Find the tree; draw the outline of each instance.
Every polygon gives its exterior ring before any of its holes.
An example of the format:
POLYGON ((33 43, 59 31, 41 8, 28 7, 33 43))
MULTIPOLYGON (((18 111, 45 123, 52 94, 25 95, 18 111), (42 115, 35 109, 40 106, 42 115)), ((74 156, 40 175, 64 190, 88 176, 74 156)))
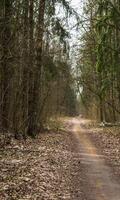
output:
POLYGON ((120 115, 119 108, 119 86, 118 79, 120 66, 119 59, 119 34, 120 36, 119 29, 119 21, 120 17, 119 8, 119 1, 114 1, 112 2, 107 0, 98 1, 88 1, 88 5, 86 7, 86 15, 88 18, 87 29, 83 36, 84 40, 83 41, 83 47, 80 53, 80 58, 82 69, 81 68, 80 82, 83 87, 82 97, 86 102, 85 104, 89 105, 89 95, 91 98, 91 102, 92 106, 89 106, 89 112, 92 113, 92 108, 94 105, 94 115, 101 121, 114 121, 119 120, 119 113, 120 115), (86 59, 83 58, 87 55, 86 59))
POLYGON ((9 111, 10 101, 9 103, 10 97, 11 80, 12 72, 12 67, 11 63, 12 55, 11 48, 12 30, 11 26, 12 14, 12 1, 10 0, 4 0, 6 1, 2 1, 2 22, 3 30, 1 34, 1 45, 2 49, 1 66, 1 79, 2 77, 1 85, 2 83, 1 92, 1 114, 2 112, 1 118, 2 122, 2 126, 5 130, 8 129, 9 125, 9 121, 8 117, 9 115, 9 111))
POLYGON ((0 34, 0 52, 2 56, 0 58, 0 69, 1 73, 0 82, 1 82, 0 89, 1 128, 3 128, 7 131, 13 131, 18 139, 21 132, 24 138, 26 135, 35 136, 39 130, 43 128, 47 118, 56 115, 65 114, 69 113, 70 106, 67 105, 68 100, 65 96, 66 90, 69 95, 73 95, 71 99, 69 99, 69 103, 75 107, 75 92, 73 88, 73 82, 71 74, 71 66, 69 60, 69 34, 67 30, 67 23, 68 13, 76 15, 75 11, 71 8, 68 1, 55 1, 36 0, 7 1, 5 0, 0 2, 0 27, 1 25, 0 34), (57 10, 60 5, 65 13, 64 17, 63 15, 64 20, 57 16, 57 10))

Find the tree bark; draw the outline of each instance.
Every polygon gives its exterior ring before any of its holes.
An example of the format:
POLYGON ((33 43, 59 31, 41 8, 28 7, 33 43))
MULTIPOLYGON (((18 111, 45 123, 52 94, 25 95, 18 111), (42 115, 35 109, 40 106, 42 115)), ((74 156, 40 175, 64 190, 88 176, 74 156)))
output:
POLYGON ((3 26, 4 24, 3 28, 2 43, 2 47, 3 51, 2 56, 2 126, 4 129, 8 129, 9 124, 8 121, 9 106, 10 84, 11 68, 9 58, 10 60, 11 52, 10 43, 11 43, 10 39, 11 35, 11 11, 12 5, 11 0, 4 0, 4 5, 3 20, 4 18, 3 26))
POLYGON ((39 3, 39 15, 38 19, 37 36, 37 40, 36 58, 36 66, 34 70, 35 70, 34 77, 34 86, 32 94, 32 101, 29 109, 31 110, 30 117, 29 115, 30 119, 28 128, 28 131, 27 131, 29 135, 33 136, 37 133, 38 129, 39 126, 43 126, 40 123, 40 121, 38 125, 39 116, 40 102, 40 91, 41 75, 42 57, 43 38, 44 30, 44 22, 45 4, 45 0, 40 0, 39 3), (32 121, 32 123, 30 123, 31 119, 32 121))

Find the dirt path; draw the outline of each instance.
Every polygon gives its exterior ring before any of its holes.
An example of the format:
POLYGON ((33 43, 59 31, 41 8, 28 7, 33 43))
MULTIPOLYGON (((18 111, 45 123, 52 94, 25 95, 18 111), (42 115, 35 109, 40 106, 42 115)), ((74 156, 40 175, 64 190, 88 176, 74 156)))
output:
POLYGON ((80 186, 81 193, 82 195, 77 194, 77 197, 73 192, 73 195, 74 199, 91 200, 120 200, 120 186, 115 179, 115 177, 113 177, 112 170, 107 166, 105 160, 107 159, 102 155, 100 154, 91 141, 89 135, 86 130, 81 128, 80 124, 82 123, 83 125, 84 121, 84 120, 73 119, 70 123, 72 124, 73 141, 74 147, 76 150, 77 155, 79 162, 79 167, 82 173, 81 172, 81 177, 79 177, 79 172, 77 176, 76 174, 76 178, 80 179, 79 186, 78 185, 78 181, 74 180, 75 187, 79 189, 80 186))
MULTIPOLYGON (((74 118, 72 119, 63 119, 65 122, 66 131, 54 131, 46 132, 39 134, 37 138, 33 140, 29 138, 25 141, 12 139, 10 145, 1 146, 0 151, 0 200, 120 200, 120 186, 117 182, 116 177, 118 178, 120 176, 113 175, 112 171, 114 168, 110 167, 106 164, 106 160, 105 154, 101 153, 102 152, 98 145, 95 145, 95 141, 102 141, 96 134, 91 137, 90 132, 83 126, 86 124, 86 120, 74 118)), ((105 143, 108 143, 106 135, 105 143)), ((119 165, 119 158, 117 162, 119 165)))

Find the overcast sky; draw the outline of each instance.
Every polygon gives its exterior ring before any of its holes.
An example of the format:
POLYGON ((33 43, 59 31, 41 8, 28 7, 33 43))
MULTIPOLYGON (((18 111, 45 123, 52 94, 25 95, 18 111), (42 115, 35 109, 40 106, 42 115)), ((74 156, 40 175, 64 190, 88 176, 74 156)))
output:
MULTIPOLYGON (((71 5, 75 10, 78 14, 80 14, 81 17, 83 10, 83 2, 85 2, 85 0, 68 0, 71 1, 71 5)), ((72 41, 74 41, 77 36, 77 35, 80 33, 76 32, 76 30, 73 30, 72 32, 73 38, 72 36, 72 41)), ((71 22, 73 20, 74 23, 74 19, 72 17, 71 22)))
MULTIPOLYGON (((71 16, 69 20, 69 25, 71 38, 69 40, 71 48, 71 51, 72 49, 75 53, 75 45, 78 45, 78 38, 80 38, 80 36, 82 33, 81 34, 81 29, 77 30, 76 31, 76 26, 75 26, 77 23, 76 18, 73 16, 71 16)), ((86 0, 68 0, 66 1, 70 2, 71 7, 75 9, 74 10, 80 15, 80 19, 81 18, 83 11, 83 2, 84 4, 86 0)), ((62 8, 58 7, 58 15, 61 19, 64 15, 64 10, 63 12, 62 8)))
POLYGON ((79 4, 80 6, 81 1, 82 0, 71 0, 71 5, 77 7, 79 4))
MULTIPOLYGON (((78 47, 75 45, 78 45, 78 38, 79 40, 82 34, 82 29, 76 30, 76 28, 72 30, 71 31, 71 37, 70 41, 71 49, 71 57, 73 61, 74 64, 72 65, 75 66, 76 60, 75 62, 76 53, 78 53, 77 50, 78 47)), ((71 1, 71 5, 80 16, 80 19, 82 15, 83 17, 82 13, 83 15, 83 4, 87 1, 85 0, 68 0, 71 1)), ((73 20, 73 25, 75 21, 73 17, 69 20, 72 22, 73 20)))
POLYGON ((86 0, 70 0, 71 2, 72 7, 74 7, 80 14, 82 11, 83 2, 86 0))

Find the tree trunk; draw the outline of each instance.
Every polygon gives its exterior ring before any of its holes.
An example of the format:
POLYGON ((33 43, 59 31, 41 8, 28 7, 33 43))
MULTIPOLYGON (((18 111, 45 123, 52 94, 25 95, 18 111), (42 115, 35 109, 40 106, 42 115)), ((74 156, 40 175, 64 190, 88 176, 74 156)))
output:
POLYGON ((10 82, 11 70, 10 61, 9 61, 11 54, 11 50, 10 46, 11 42, 11 9, 12 5, 11 0, 4 0, 4 11, 3 15, 4 23, 2 39, 2 47, 3 51, 2 56, 2 103, 2 126, 4 129, 8 129, 8 122, 9 104, 10 86, 10 82))
POLYGON ((32 101, 29 109, 31 110, 31 116, 32 122, 31 124, 29 120, 28 133, 29 135, 34 136, 38 130, 38 126, 41 126, 41 124, 38 124, 38 115, 40 107, 40 91, 41 75, 42 57, 42 52, 43 40, 44 26, 44 22, 45 4, 45 0, 40 0, 39 5, 39 16, 38 20, 37 35, 37 39, 36 60, 36 66, 34 70, 35 70, 34 81, 34 88, 32 94, 32 101))
POLYGON ((34 114, 33 116, 34 110, 34 104, 33 100, 34 102, 33 96, 34 98, 34 69, 35 71, 34 67, 34 63, 33 59, 34 53, 34 37, 33 39, 34 25, 33 15, 34 5, 34 0, 30 0, 29 11, 29 83, 28 100, 28 126, 27 126, 28 128, 27 133, 30 135, 34 135, 33 131, 34 131, 33 125, 34 121, 34 114))
POLYGON ((25 133, 26 124, 25 122, 27 121, 28 115, 28 16, 29 2, 28 0, 24 0, 23 3, 24 3, 24 7, 23 12, 24 10, 23 29, 23 51, 22 60, 23 64, 22 62, 23 72, 23 91, 22 106, 22 110, 23 108, 22 112, 23 116, 22 115, 23 125, 23 129, 25 133))

